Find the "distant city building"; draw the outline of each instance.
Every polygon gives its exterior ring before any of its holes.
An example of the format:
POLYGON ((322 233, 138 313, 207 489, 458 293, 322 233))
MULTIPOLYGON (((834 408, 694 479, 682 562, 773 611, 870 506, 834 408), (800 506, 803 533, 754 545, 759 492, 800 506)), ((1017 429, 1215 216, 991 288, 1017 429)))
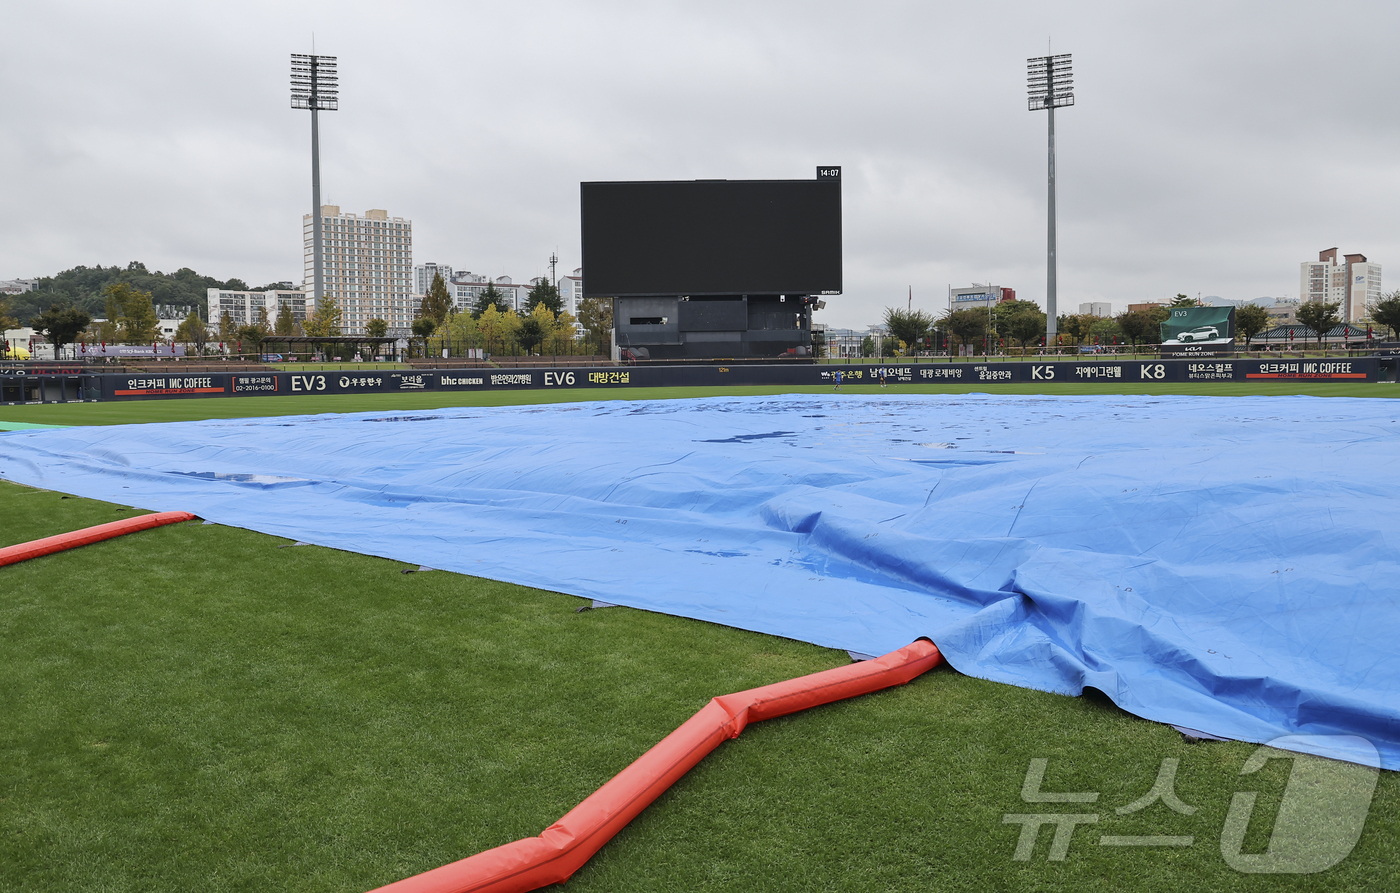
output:
POLYGON ((1292 325, 1297 324, 1297 311, 1301 303, 1297 300, 1279 299, 1274 299, 1274 304, 1265 307, 1270 319, 1271 326, 1292 325))
POLYGON ((579 304, 583 300, 582 285, 582 268, 576 268, 571 274, 561 277, 558 282, 559 293, 564 310, 577 317, 579 304))
POLYGON ((519 311, 525 307, 528 302, 528 293, 530 286, 514 284, 511 277, 503 275, 494 279, 467 271, 456 271, 449 284, 449 293, 458 312, 472 312, 478 303, 481 292, 489 285, 494 285, 497 291, 501 293, 505 304, 510 309, 519 311))
POLYGON ((414 265, 414 285, 413 292, 418 295, 427 295, 436 275, 441 275, 446 286, 453 282, 454 272, 451 266, 437 264, 432 262, 414 265))
POLYGON ((172 341, 180 325, 184 321, 184 317, 180 318, 158 318, 157 325, 157 330, 162 341, 168 342, 172 341))
POLYGON ((307 317, 307 292, 295 290, 237 291, 209 288, 207 294, 208 318, 205 323, 210 327, 217 328, 224 313, 228 312, 232 325, 239 326, 256 323, 259 318, 258 309, 265 309, 269 324, 274 326, 283 305, 289 306, 294 320, 302 323, 307 317))
POLYGON ((1089 315, 1097 317, 1108 317, 1112 315, 1111 308, 1111 304, 1107 302, 1089 302, 1079 304, 1079 315, 1089 315))
POLYGON ((1014 289, 991 285, 981 285, 974 283, 971 288, 949 289, 949 310, 978 309, 986 309, 998 303, 1016 300, 1014 289))
POLYGON ((13 280, 0 280, 0 294, 21 294, 32 290, 37 287, 38 279, 15 279, 13 280))
POLYGON ((1367 318, 1369 305, 1381 298, 1381 265, 1368 262, 1363 254, 1346 254, 1339 262, 1337 247, 1319 252, 1318 262, 1303 262, 1300 266, 1300 297, 1303 302, 1320 301, 1339 304, 1341 319, 1347 323, 1367 318))
MULTIPOLYGON (((342 334, 363 335, 368 322, 376 317, 388 322, 390 336, 407 337, 411 335, 411 325, 420 300, 414 290, 414 270, 412 262, 412 222, 398 217, 390 218, 386 210, 370 209, 362 217, 352 213, 342 213, 339 206, 323 205, 321 209, 323 229, 323 271, 326 295, 337 299, 342 313, 342 334)), ((304 215, 304 289, 309 293, 312 288, 314 266, 311 215, 304 215)))
POLYGON ((477 304, 481 291, 485 289, 488 281, 486 276, 465 271, 459 271, 451 281, 451 291, 454 302, 459 311, 473 312, 477 304))
POLYGON ((1144 302, 1142 303, 1132 303, 1128 305, 1128 312, 1147 312, 1157 308, 1161 308, 1167 305, 1163 302, 1144 302))
MULTIPOLYGON (((441 274, 457 312, 472 312, 478 303, 481 292, 490 284, 502 293, 505 305, 518 313, 527 311, 530 290, 536 282, 545 281, 543 277, 537 277, 528 283, 515 284, 510 276, 505 275, 494 278, 441 264, 425 263, 414 266, 415 291, 412 296, 412 304, 416 309, 430 288, 434 274, 441 274)), ((561 277, 559 287, 563 308, 577 317, 577 305, 582 299, 582 270, 578 267, 572 275, 561 277)))

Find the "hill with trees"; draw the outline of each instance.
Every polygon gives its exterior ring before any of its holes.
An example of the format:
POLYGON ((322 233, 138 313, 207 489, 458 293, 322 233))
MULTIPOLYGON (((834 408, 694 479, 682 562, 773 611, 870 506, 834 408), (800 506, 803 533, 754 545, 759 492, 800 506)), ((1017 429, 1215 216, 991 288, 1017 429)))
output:
MULTIPOLYGON (((135 290, 150 293, 154 306, 199 308, 207 320, 207 289, 212 287, 244 291, 250 288, 242 279, 219 280, 184 267, 172 273, 151 272, 140 261, 133 261, 124 267, 78 266, 49 277, 40 278, 34 290, 9 297, 9 314, 23 322, 37 316, 55 305, 74 307, 95 317, 103 316, 106 310, 107 290, 110 286, 123 284, 135 290)), ((286 283, 274 283, 260 288, 285 287, 286 283)))

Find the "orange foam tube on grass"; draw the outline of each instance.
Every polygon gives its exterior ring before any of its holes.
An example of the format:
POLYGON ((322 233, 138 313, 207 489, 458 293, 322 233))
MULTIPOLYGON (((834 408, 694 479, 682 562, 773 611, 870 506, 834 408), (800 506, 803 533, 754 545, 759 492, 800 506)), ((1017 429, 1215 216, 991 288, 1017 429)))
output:
POLYGON ((712 699, 705 707, 537 837, 521 839, 377 889, 376 893, 516 893, 566 881, 611 838, 677 780, 726 739, 737 737, 747 724, 784 715, 908 682, 940 663, 942 657, 934 644, 922 639, 882 657, 712 699))
POLYGON ((127 534, 183 521, 196 520, 197 516, 187 512, 160 512, 133 517, 7 547, 0 549, 0 567, 109 539, 127 534))

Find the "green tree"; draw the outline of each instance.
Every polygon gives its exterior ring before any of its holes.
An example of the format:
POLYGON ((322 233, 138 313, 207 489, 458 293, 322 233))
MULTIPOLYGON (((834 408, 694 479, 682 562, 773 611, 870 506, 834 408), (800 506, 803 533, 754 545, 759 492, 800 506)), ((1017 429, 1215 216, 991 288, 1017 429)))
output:
POLYGON ((1089 335, 1093 337, 1099 345, 1110 344, 1123 338, 1123 332, 1115 319, 1107 317, 1098 317, 1090 326, 1089 335))
POLYGON ((240 345, 243 352, 256 350, 266 332, 255 323, 250 323, 237 328, 235 336, 240 345))
POLYGON ((516 339, 527 355, 545 339, 546 333, 539 319, 534 314, 523 318, 516 332, 516 339))
POLYGON ((467 349, 479 346, 480 334, 477 320, 473 319, 469 313, 456 313, 449 316, 447 320, 430 334, 434 340, 431 346, 434 356, 446 348, 451 356, 462 356, 467 349))
POLYGON ((897 308, 887 307, 884 314, 883 323, 894 338, 908 346, 912 350, 919 340, 926 337, 933 321, 929 315, 922 311, 902 310, 897 308))
POLYGON ((194 345, 198 354, 202 355, 208 339, 208 329, 197 310, 192 310, 186 318, 180 323, 175 335, 175 341, 182 343, 194 345))
POLYGON ((271 334, 271 326, 269 322, 265 304, 258 307, 257 313, 252 321, 238 328, 235 334, 245 352, 254 349, 258 349, 263 338, 271 334))
POLYGON ((1187 297, 1187 295, 1178 293, 1167 307, 1172 308, 1187 308, 1200 306, 1199 300, 1187 297))
POLYGON ((1393 338, 1400 338, 1400 289, 1385 296, 1377 302, 1372 311, 1372 320, 1390 329, 1393 338))
POLYGON ((437 327, 436 321, 431 316, 420 316, 411 323, 411 330, 414 336, 421 340, 423 354, 426 358, 427 352, 427 339, 433 334, 437 327))
POLYGON ((1132 344, 1135 353, 1139 343, 1154 343, 1160 334, 1160 321, 1155 314, 1143 311, 1127 311, 1116 318, 1120 328, 1124 335, 1132 344))
POLYGON ((1039 306, 1032 301, 1017 300, 996 302, 991 309, 992 319, 992 326, 996 334, 1001 337, 1010 337, 1009 321, 1014 316, 1020 313, 1033 311, 1040 312, 1039 306))
POLYGON ((1341 304, 1321 301, 1309 301, 1300 305, 1297 314, 1298 321, 1313 331, 1316 335, 1319 347, 1325 335, 1341 322, 1337 313, 1341 304))
POLYGON ((544 305, 556 317, 563 309, 563 303, 557 287, 549 282, 547 278, 542 277, 535 280, 527 296, 527 311, 532 313, 539 305, 544 305))
POLYGON ((151 293, 138 290, 125 282, 115 282, 104 289, 106 300, 105 307, 108 319, 118 325, 118 339, 125 343, 134 344, 149 343, 157 337, 159 322, 154 310, 151 293))
POLYGON ((472 312, 473 318, 480 319, 488 308, 493 307, 500 313, 507 313, 510 309, 503 292, 497 289, 493 282, 488 282, 486 287, 479 293, 476 304, 472 312))
POLYGON ((282 336, 292 336, 296 329, 296 322, 290 304, 282 303, 278 312, 275 324, 275 334, 282 336))
POLYGON ((7 330, 19 328, 20 324, 18 319, 10 314, 9 305, 5 298, 0 297, 0 357, 8 355, 10 349, 8 340, 3 337, 7 330))
POLYGON ((332 296, 326 295, 317 300, 313 315, 307 319, 303 327, 308 335, 314 337, 333 337, 341 334, 342 313, 337 300, 332 296))
POLYGON ((1090 334, 1093 326, 1099 318, 1089 314, 1070 314, 1059 317, 1057 331, 1070 335, 1076 345, 1082 343, 1090 334))
POLYGON ((421 301, 419 311, 419 318, 429 318, 433 321, 435 326, 441 324, 453 311, 453 304, 443 279, 440 273, 435 273, 433 281, 428 292, 421 301))
POLYGON ((4 298, 0 296, 0 333, 12 329, 19 328, 20 326, 18 319, 10 314, 9 302, 4 298))
POLYGON ((86 328, 91 321, 91 316, 81 309, 66 305, 54 304, 46 311, 31 319, 29 325, 44 336, 55 348, 55 360, 61 356, 63 346, 72 342, 76 336, 86 328))
POLYGON ((987 334, 989 330, 988 314, 983 310, 965 309, 947 312, 942 321, 943 326, 959 344, 970 345, 987 334))
POLYGON ((105 320, 96 320, 89 326, 88 333, 91 337, 86 340, 92 342, 101 342, 109 344, 116 344, 118 328, 115 322, 105 320))
POLYGON ((860 346, 860 355, 864 358, 870 358, 875 356, 876 345, 872 336, 867 335, 862 340, 860 346))
POLYGON ((1027 305, 1005 316, 1005 335, 1019 341, 1023 350, 1030 341, 1037 339, 1046 333, 1047 315, 1031 302, 1006 302, 1027 305))
POLYGON ((226 309, 221 313, 217 330, 220 341, 226 345, 230 342, 234 340, 236 329, 231 316, 226 309))
POLYGON ((578 322, 590 339, 597 345, 596 349, 600 354, 607 355, 611 353, 611 333, 613 326, 613 304, 610 298, 593 297, 582 300, 578 306, 578 322))
POLYGON ((1235 322, 1237 332, 1245 337, 1245 349, 1248 350, 1253 337, 1268 328, 1271 320, 1267 311, 1263 307, 1253 304, 1246 304, 1236 309, 1235 322))
POLYGON ((368 321, 365 327, 366 335, 371 338, 382 338, 387 336, 388 326, 388 322, 381 318, 375 318, 368 321))

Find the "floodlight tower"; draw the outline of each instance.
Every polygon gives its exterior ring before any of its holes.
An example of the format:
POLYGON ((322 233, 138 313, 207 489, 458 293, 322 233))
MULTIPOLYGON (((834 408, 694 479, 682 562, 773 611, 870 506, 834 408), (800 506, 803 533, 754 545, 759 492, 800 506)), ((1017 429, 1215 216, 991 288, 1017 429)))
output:
POLYGON ((1074 105, 1071 53, 1028 58, 1028 107, 1030 111, 1048 110, 1048 231, 1047 254, 1047 347, 1052 343, 1057 333, 1057 298, 1056 265, 1057 259, 1054 108, 1074 105))
POLYGON ((319 151, 318 112, 338 110, 338 80, 336 56, 291 54, 291 108, 311 111, 313 216, 313 301, 318 303, 323 294, 323 234, 319 172, 319 151))

